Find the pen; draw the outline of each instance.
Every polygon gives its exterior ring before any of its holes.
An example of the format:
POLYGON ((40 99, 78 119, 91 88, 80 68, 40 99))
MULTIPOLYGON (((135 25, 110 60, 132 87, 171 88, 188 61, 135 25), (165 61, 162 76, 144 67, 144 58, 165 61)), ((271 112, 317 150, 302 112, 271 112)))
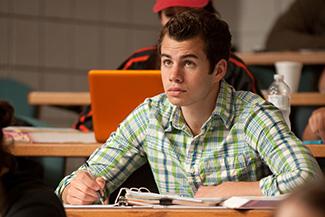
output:
POLYGON ((316 140, 312 141, 303 141, 304 144, 323 144, 325 143, 321 140, 316 140))
MULTIPOLYGON (((89 165, 86 161, 84 164, 87 170, 87 171, 92 179, 95 180, 95 179, 90 170, 89 165)), ((99 190, 96 191, 96 192, 101 203, 104 205, 104 200, 99 190)))

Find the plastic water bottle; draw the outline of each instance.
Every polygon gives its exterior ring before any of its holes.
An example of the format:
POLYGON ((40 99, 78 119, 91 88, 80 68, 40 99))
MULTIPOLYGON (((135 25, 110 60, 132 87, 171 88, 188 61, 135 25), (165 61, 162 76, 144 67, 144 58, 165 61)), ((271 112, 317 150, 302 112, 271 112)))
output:
POLYGON ((291 129, 291 125, 289 117, 290 115, 291 110, 290 103, 290 89, 288 85, 284 82, 284 76, 279 74, 274 74, 274 81, 270 86, 268 89, 268 101, 278 108, 279 108, 289 129, 291 129))

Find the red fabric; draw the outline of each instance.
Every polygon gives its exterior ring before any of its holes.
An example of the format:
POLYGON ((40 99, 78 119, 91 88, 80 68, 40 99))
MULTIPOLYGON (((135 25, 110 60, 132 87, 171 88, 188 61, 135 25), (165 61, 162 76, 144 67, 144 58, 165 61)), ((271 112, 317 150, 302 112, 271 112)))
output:
POLYGON ((154 12, 158 12, 166 8, 170 7, 174 7, 178 6, 185 7, 198 8, 202 8, 207 5, 209 1, 211 1, 212 3, 213 0, 157 0, 153 10, 154 12))
POLYGON ((145 61, 150 57, 148 56, 141 56, 143 57, 139 57, 133 58, 125 64, 124 68, 121 70, 124 70, 129 69, 127 68, 135 62, 144 61, 145 61))

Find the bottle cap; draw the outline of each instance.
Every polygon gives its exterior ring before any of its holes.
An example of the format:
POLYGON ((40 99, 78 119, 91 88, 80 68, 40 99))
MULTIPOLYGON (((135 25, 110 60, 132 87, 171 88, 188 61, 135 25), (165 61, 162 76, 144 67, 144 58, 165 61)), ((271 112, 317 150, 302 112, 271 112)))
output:
POLYGON ((277 80, 283 80, 284 79, 284 75, 280 74, 274 74, 274 79, 277 80))

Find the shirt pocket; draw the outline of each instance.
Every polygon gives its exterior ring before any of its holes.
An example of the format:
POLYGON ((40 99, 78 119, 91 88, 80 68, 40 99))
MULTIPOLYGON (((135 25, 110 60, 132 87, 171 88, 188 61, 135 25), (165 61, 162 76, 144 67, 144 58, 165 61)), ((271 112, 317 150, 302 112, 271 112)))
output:
POLYGON ((204 159, 200 164, 200 174, 202 181, 203 185, 207 186, 217 185, 223 182, 232 181, 250 181, 249 175, 248 171, 249 171, 245 155, 242 154, 234 156, 228 157, 216 158, 212 156, 204 159))

